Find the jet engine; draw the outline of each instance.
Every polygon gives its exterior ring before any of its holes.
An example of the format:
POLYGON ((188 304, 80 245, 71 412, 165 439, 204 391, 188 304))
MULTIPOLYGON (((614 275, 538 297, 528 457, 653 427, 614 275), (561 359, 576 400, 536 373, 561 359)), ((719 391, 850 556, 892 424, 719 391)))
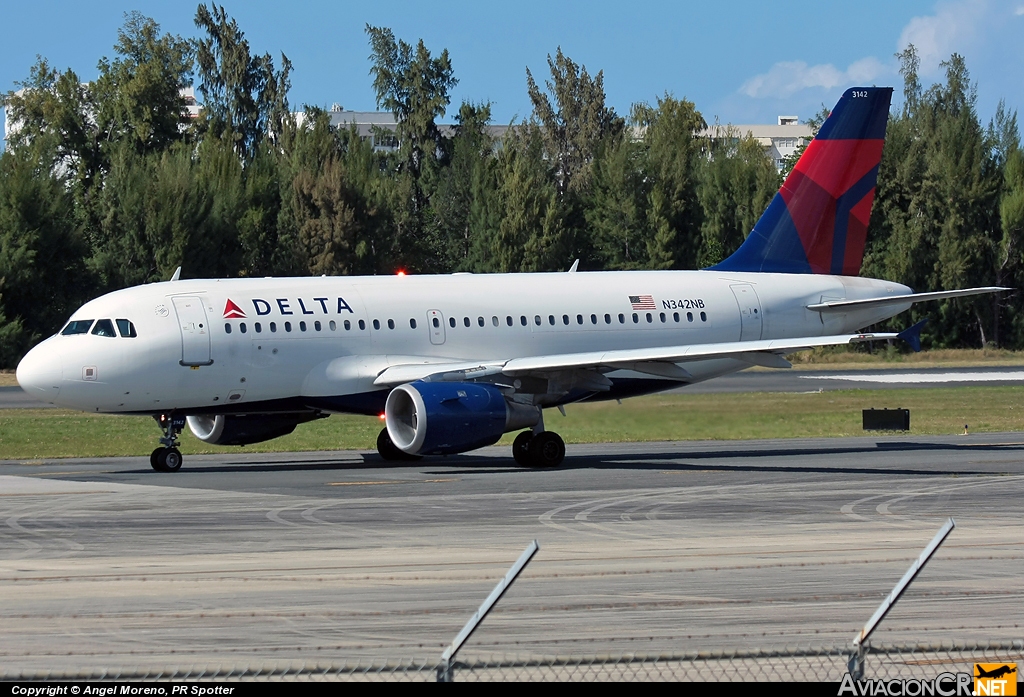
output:
POLYGON ((205 442, 218 445, 246 445, 269 440, 292 433, 297 425, 321 417, 316 413, 300 413, 296 414, 256 414, 234 415, 194 415, 186 417, 189 428, 196 437, 205 442))
POLYGON ((495 443, 503 433, 535 425, 540 419, 540 407, 509 402, 497 387, 489 384, 415 381, 395 388, 388 396, 385 408, 386 428, 393 444, 406 453, 413 455, 460 453, 495 443))

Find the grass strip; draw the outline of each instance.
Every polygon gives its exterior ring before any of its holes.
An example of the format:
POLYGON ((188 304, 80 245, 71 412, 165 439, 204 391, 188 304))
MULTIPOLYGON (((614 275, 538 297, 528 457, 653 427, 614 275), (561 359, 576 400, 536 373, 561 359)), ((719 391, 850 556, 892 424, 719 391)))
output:
MULTIPOLYGON (((911 412, 911 434, 960 434, 968 423, 972 432, 1014 431, 1024 429, 1024 416, 1020 387, 967 387, 889 390, 849 390, 803 393, 677 394, 656 395, 615 402, 569 405, 565 419, 554 410, 545 411, 546 428, 559 432, 568 443, 669 441, 678 440, 722 440, 862 435, 861 409, 869 408, 909 408, 911 412)), ((157 444, 158 430, 152 418, 91 414, 52 409, 0 410, 0 459, 29 460, 45 458, 147 455, 157 444)), ((329 418, 301 425, 291 435, 241 449, 252 452, 373 449, 382 423, 378 418, 336 414, 329 418)), ((199 442, 186 428, 181 449, 184 454, 225 452, 227 448, 199 442)), ((501 442, 510 443, 515 434, 508 434, 501 442)))

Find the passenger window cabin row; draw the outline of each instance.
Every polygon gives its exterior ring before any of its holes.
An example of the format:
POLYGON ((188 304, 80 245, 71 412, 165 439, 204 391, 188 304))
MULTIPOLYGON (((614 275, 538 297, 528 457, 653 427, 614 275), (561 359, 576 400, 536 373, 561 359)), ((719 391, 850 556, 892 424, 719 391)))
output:
MULTIPOLYGON (((632 324, 656 324, 654 312, 640 313, 633 312, 630 316, 632 324)), ((684 318, 680 312, 673 312, 670 317, 665 312, 657 313, 657 324, 682 323, 684 318)), ((578 314, 573 318, 564 313, 560 319, 563 326, 575 325, 580 326, 587 324, 587 318, 582 314, 578 314)), ((600 318, 598 314, 589 314, 589 325, 599 325, 602 318, 605 325, 613 325, 613 314, 605 313, 600 318)), ((340 324, 345 331, 351 331, 356 325, 359 331, 366 331, 366 322, 361 319, 356 322, 345 320, 340 324)), ((619 313, 614 317, 621 326, 627 324, 627 314, 619 313)), ((321 332, 324 328, 323 324, 319 320, 312 322, 312 331, 321 332)), ((555 326, 559 323, 555 315, 547 315, 546 319, 548 326, 555 326)), ((283 331, 290 334, 293 330, 293 323, 286 320, 283 324, 283 331)), ((469 316, 463 316, 462 325, 467 328, 472 327, 474 323, 469 316)), ((278 322, 270 321, 267 327, 270 333, 278 332, 278 322)), ((256 333, 261 333, 265 330, 262 322, 255 322, 252 327, 256 333)), ((306 332, 310 329, 306 321, 299 321, 298 332, 306 332)), ((337 331, 339 326, 335 320, 331 320, 326 324, 331 332, 337 331)), ((448 323, 450 328, 458 328, 459 322, 455 317, 449 316, 448 323)), ((482 328, 488 324, 483 316, 477 316, 475 324, 482 328)), ((242 335, 248 332, 247 322, 240 322, 237 327, 242 335)), ((692 324, 696 319, 693 312, 685 312, 685 321, 692 324)), ((535 315, 532 322, 537 326, 541 326, 545 323, 541 315, 535 315)), ((516 323, 512 315, 507 315, 504 323, 509 327, 513 327, 516 323)), ((501 323, 498 316, 492 316, 489 323, 494 327, 499 327, 501 323)), ((524 327, 529 326, 528 316, 520 315, 519 324, 524 327)), ((382 328, 381 320, 373 319, 372 323, 373 329, 378 331, 382 328)), ((441 328, 441 319, 434 316, 431 320, 434 328, 441 328)), ((393 330, 397 327, 393 318, 385 321, 389 330, 393 330)), ((224 324, 225 333, 230 334, 234 331, 230 321, 224 324)), ((699 314, 699 322, 707 322, 707 313, 702 310, 699 314)), ((409 323, 410 329, 417 329, 417 320, 410 317, 409 323)))

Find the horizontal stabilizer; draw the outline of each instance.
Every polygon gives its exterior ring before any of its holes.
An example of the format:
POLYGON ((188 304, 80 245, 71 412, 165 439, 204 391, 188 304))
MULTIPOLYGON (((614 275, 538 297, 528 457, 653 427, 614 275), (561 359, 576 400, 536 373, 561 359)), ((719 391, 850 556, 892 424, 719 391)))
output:
POLYGON ((1004 287, 980 287, 976 288, 889 296, 877 298, 854 300, 842 300, 825 302, 808 305, 807 309, 819 312, 841 312, 860 309, 910 304, 927 301, 1007 291, 1013 289, 1004 287))
POLYGON ((900 332, 898 337, 908 343, 914 352, 921 352, 921 344, 920 335, 923 328, 928 320, 925 319, 900 332))

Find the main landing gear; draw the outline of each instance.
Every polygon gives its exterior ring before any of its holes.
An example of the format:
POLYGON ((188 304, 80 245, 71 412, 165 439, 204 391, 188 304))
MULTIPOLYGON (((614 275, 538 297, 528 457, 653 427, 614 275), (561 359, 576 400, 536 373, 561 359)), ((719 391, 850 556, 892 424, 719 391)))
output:
POLYGON ((541 431, 537 433, 530 431, 523 431, 517 435, 512 446, 512 452, 515 462, 523 467, 542 468, 553 468, 561 464, 565 456, 565 445, 563 440, 557 433, 550 431, 541 431))
POLYGON ((159 472, 177 472, 182 467, 183 459, 178 447, 178 436, 184 428, 185 422, 184 417, 177 417, 173 415, 162 414, 155 417, 160 427, 164 432, 164 436, 160 438, 161 447, 156 448, 151 454, 150 461, 152 468, 159 472))
POLYGON ((383 459, 389 461, 414 461, 422 459, 422 456, 409 454, 399 449, 392 441, 385 426, 379 434, 377 438, 376 444, 378 452, 383 459))
MULTIPOLYGON (((542 431, 536 434, 531 431, 523 431, 515 438, 512 448, 513 456, 517 464, 525 467, 538 468, 552 468, 561 464, 565 456, 565 443, 557 433, 549 431, 542 431)), ((383 459, 389 461, 414 461, 422 459, 422 456, 408 454, 396 447, 385 428, 379 433, 376 444, 378 452, 383 459)))

